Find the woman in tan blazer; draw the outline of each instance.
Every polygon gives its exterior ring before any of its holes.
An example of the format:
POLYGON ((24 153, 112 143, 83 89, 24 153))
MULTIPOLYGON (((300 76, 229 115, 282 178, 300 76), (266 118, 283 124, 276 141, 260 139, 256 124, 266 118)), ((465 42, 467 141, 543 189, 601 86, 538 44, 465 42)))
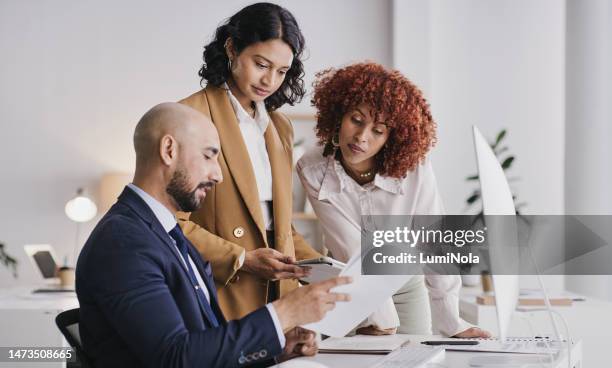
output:
POLYGON ((221 143, 219 161, 224 180, 208 193, 200 209, 192 213, 179 213, 178 217, 184 232, 204 257, 210 261, 219 293, 220 304, 227 319, 240 318, 297 287, 297 279, 308 273, 307 269, 294 265, 295 260, 320 257, 292 227, 292 155, 293 131, 290 121, 276 109, 287 103, 292 105, 300 100, 305 92, 303 85, 303 66, 300 59, 304 45, 304 39, 294 17, 285 9, 274 4, 258 3, 242 9, 217 29, 213 41, 204 47, 204 64, 199 73, 206 88, 180 101, 210 117, 218 131, 221 143))

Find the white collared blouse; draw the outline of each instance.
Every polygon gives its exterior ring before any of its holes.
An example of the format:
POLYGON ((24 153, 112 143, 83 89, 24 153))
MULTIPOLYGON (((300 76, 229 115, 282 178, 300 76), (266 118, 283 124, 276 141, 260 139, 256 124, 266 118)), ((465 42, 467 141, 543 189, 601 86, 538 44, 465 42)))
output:
MULTIPOLYGON (((332 155, 324 157, 322 147, 316 147, 302 156, 297 164, 296 169, 310 201, 320 221, 324 233, 325 245, 336 259, 345 263, 361 249, 361 215, 442 215, 445 211, 440 197, 431 163, 427 160, 401 179, 376 175, 373 181, 362 186, 357 183, 347 174, 342 166, 332 155)), ((461 283, 459 276, 425 275, 425 283, 429 292, 433 329, 451 337, 471 326, 459 318, 458 306, 461 283)), ((369 318, 369 322, 383 328, 396 327, 399 321, 392 300, 369 318)))
POLYGON ((227 84, 223 84, 226 90, 237 119, 242 136, 244 142, 251 162, 257 186, 260 204, 265 225, 267 230, 273 230, 273 219, 272 208, 269 203, 272 201, 272 171, 264 136, 266 130, 270 122, 270 117, 265 107, 265 103, 261 100, 255 104, 255 117, 250 116, 231 92, 227 84))

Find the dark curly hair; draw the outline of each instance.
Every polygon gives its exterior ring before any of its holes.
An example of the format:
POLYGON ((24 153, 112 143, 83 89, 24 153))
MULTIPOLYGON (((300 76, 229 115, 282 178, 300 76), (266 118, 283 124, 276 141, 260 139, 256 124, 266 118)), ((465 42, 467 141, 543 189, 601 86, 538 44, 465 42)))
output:
POLYGON ((323 155, 327 156, 335 152, 331 142, 334 135, 338 133, 341 121, 345 113, 363 103, 370 105, 375 121, 384 123, 390 130, 389 137, 381 151, 375 157, 377 166, 381 175, 399 178, 405 177, 408 171, 414 170, 418 164, 422 163, 427 153, 436 144, 436 125, 431 115, 428 104, 419 89, 398 71, 394 70, 390 71, 375 63, 358 63, 339 69, 330 69, 317 73, 314 84, 314 95, 311 103, 317 110, 316 118, 317 122, 315 130, 320 144, 325 146, 323 155))
POLYGON ((201 78, 201 85, 206 81, 215 86, 219 86, 226 82, 230 76, 228 68, 228 57, 224 46, 227 39, 231 37, 236 52, 239 53, 252 44, 273 39, 281 39, 291 48, 294 58, 282 84, 277 91, 265 99, 265 105, 268 111, 273 111, 286 103, 293 105, 301 100, 305 93, 303 64, 301 58, 305 45, 305 41, 295 18, 289 11, 275 4, 267 3, 257 3, 245 7, 216 29, 213 41, 204 47, 203 58, 204 62, 198 74, 201 78))

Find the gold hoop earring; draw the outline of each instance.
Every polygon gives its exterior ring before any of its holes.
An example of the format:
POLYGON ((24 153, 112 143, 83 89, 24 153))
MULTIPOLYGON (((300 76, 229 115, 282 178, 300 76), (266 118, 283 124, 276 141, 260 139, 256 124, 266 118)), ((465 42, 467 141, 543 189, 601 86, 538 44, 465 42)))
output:
POLYGON ((226 52, 228 59, 227 66, 230 73, 231 75, 232 67, 232 62, 231 58, 232 54, 230 45, 231 39, 229 36, 225 41, 224 44, 224 48, 226 52))
POLYGON ((336 134, 332 137, 331 142, 332 146, 336 148, 338 148, 340 145, 339 140, 339 136, 340 135, 336 134))

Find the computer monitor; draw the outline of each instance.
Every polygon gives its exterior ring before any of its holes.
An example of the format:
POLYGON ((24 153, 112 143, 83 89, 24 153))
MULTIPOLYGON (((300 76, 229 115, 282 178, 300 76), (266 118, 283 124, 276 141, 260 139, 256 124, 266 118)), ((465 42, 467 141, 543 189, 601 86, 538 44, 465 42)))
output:
POLYGON ((476 126, 473 126, 473 136, 481 190, 481 196, 487 229, 492 279, 495 292, 495 299, 498 325, 499 329, 499 339, 505 342, 513 313, 518 303, 519 289, 518 266, 516 275, 496 275, 495 270, 501 269, 500 262, 504 262, 504 272, 508 270, 508 262, 518 262, 519 257, 516 224, 512 227, 513 217, 516 213, 513 198, 503 170, 494 152, 476 126))
POLYGON ((34 245, 25 245, 24 249, 33 264, 34 268, 38 270, 40 275, 46 284, 59 284, 59 279, 57 275, 57 265, 55 253, 53 247, 48 244, 36 244, 34 245))

